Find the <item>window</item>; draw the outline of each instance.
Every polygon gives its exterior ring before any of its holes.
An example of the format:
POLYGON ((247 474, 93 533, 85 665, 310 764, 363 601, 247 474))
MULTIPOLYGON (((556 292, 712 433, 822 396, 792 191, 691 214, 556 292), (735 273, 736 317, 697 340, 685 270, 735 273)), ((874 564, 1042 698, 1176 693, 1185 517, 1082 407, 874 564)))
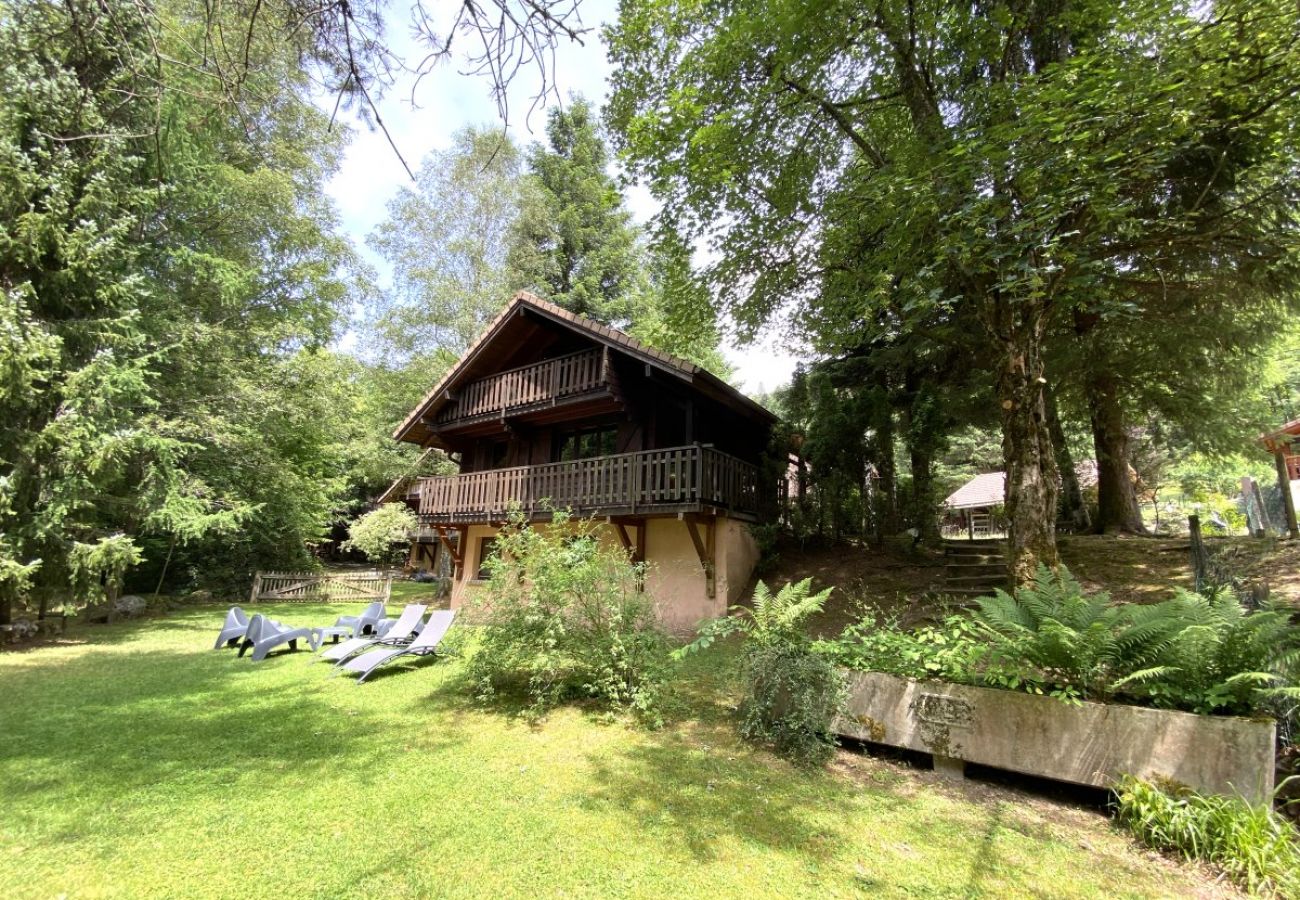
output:
POLYGON ((559 433, 557 437, 555 461, 566 461, 610 455, 616 453, 617 439, 617 426, 612 424, 559 433))
POLYGON ((478 566, 475 578, 481 581, 488 580, 491 576, 486 564, 495 551, 496 538, 493 536, 479 538, 477 560, 478 566))

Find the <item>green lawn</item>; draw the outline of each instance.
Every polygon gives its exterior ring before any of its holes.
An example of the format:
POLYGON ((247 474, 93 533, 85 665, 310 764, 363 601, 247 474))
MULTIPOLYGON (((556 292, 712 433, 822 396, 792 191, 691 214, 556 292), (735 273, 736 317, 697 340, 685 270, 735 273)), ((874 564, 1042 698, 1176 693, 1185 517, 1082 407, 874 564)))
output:
MULTIPOLYGON (((224 611, 206 607, 147 622, 89 628, 62 645, 0 655, 0 897, 299 896, 875 897, 1180 896, 1210 890, 1196 874, 1143 853, 1098 815, 983 787, 945 786, 895 764, 844 754, 830 773, 802 773, 736 740, 706 654, 683 674, 672 724, 655 733, 568 709, 538 725, 469 703, 459 660, 425 661, 358 687, 301 651, 258 663, 209 649, 224 611)), ((326 624, 340 609, 297 605, 271 608, 289 623, 326 624)))

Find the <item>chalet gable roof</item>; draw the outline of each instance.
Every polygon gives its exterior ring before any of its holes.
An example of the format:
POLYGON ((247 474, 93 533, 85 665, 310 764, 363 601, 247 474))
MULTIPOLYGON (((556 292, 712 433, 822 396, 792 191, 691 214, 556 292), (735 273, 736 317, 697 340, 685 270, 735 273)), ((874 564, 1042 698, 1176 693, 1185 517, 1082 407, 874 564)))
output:
POLYGON ((515 317, 522 314, 532 314, 587 337, 594 341, 680 379, 744 414, 770 423, 776 420, 775 415, 704 368, 641 342, 621 331, 576 314, 525 291, 519 291, 393 433, 395 439, 404 440, 423 419, 432 417, 447 400, 447 394, 461 383, 474 379, 469 373, 476 362, 490 352, 495 340, 515 317))

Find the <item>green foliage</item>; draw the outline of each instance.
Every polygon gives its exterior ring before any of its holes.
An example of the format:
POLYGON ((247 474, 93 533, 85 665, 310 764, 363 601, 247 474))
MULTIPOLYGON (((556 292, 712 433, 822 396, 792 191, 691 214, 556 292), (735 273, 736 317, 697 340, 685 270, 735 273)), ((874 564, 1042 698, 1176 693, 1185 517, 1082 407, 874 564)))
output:
POLYGON ((943 680, 958 683, 983 683, 989 650, 981 632, 968 616, 950 616, 938 625, 927 625, 911 630, 901 628, 896 620, 882 620, 869 611, 857 622, 849 626, 835 639, 816 642, 815 649, 837 665, 855 670, 881 672, 905 678, 943 680))
POLYGON ((546 127, 547 145, 534 145, 529 156, 530 187, 539 201, 522 209, 513 225, 508 262, 517 286, 533 291, 574 312, 608 324, 626 326, 632 319, 631 297, 641 264, 637 231, 624 204, 622 193, 609 173, 609 151, 599 125, 599 118, 591 103, 580 97, 550 112, 546 127))
POLYGON ((1196 712, 1246 715, 1258 712, 1278 712, 1300 700, 1300 632, 1291 622, 1292 609, 1284 607, 1246 611, 1235 593, 1222 588, 1207 596, 1178 589, 1174 599, 1163 604, 1178 621, 1152 657, 1150 666, 1116 682, 1125 692, 1159 706, 1196 712))
POLYGON ((1266 713, 1287 717, 1300 695, 1300 633, 1284 609, 1245 610, 1236 596, 1226 589, 1208 597, 1178 589, 1172 599, 1156 604, 1114 603, 1103 593, 1088 596, 1064 568, 1058 573, 1040 567, 1034 582, 1010 595, 1002 591, 979 600, 973 617, 951 617, 942 624, 908 631, 869 614, 834 640, 819 642, 816 649, 843 666, 913 678, 930 678, 1050 695, 1066 700, 1112 700, 1206 714, 1243 715, 1266 713))
POLYGON ((370 560, 383 565, 394 565, 399 563, 409 544, 410 533, 418 526, 418 518, 406 505, 399 503, 386 503, 356 519, 348 528, 349 536, 343 548, 358 550, 370 560))
POLYGON ((408 409, 501 310, 515 286, 507 259, 511 236, 521 216, 529 216, 540 201, 533 187, 523 179, 523 153, 499 128, 466 128, 457 132, 449 149, 432 153, 423 161, 413 185, 401 188, 388 205, 388 215, 370 237, 370 243, 392 266, 394 284, 370 305, 366 339, 375 356, 411 374, 413 382, 405 391, 408 409))
POLYGON ((1239 798, 1199 794, 1175 785, 1159 785, 1126 775, 1117 788, 1117 820, 1149 847, 1176 852, 1185 859, 1213 863, 1254 895, 1300 898, 1300 835, 1293 824, 1276 813, 1269 804, 1252 805, 1239 798))
POLYGON ((494 553, 487 562, 490 580, 470 612, 483 620, 482 638, 471 662, 471 675, 479 698, 486 701, 500 694, 522 696, 534 716, 568 700, 590 700, 609 709, 629 709, 653 723, 658 721, 660 692, 667 658, 667 642, 652 601, 641 589, 644 567, 630 562, 623 549, 600 539, 600 523, 570 517, 565 511, 556 511, 550 524, 530 527, 517 512, 497 535, 494 553))
MULTIPOLYGON (((78 2, 21 4, 0 17, 0 206, 9 227, 0 242, 0 514, 0 570, 28 572, 25 587, 8 577, 0 589, 0 622, 14 601, 62 601, 79 592, 86 566, 116 580, 134 575, 92 562, 110 542, 128 558, 196 578, 252 559, 287 563, 326 527, 345 479, 323 422, 308 419, 313 400, 303 361, 330 336, 353 262, 346 244, 330 233, 335 221, 321 189, 338 145, 308 97, 307 80, 290 48, 251 34, 244 50, 247 95, 238 110, 216 91, 202 70, 201 22, 164 7, 78 2)), ((228 13, 213 11, 208 26, 228 13)))
POLYGON ((988 633, 993 659, 1062 696, 1106 700, 1118 693, 1128 700, 1193 712, 1244 715, 1268 709, 1277 691, 1294 691, 1300 634, 1284 610, 1266 609, 1248 613, 1234 594, 1223 590, 1210 598, 1178 589, 1172 599, 1156 604, 1111 604, 1106 594, 1087 596, 1069 574, 1040 570, 1032 586, 1018 590, 1014 597, 1000 591, 992 598, 980 598, 977 619, 988 633))
POLYGON ((717 640, 739 632, 745 636, 740 663, 740 679, 743 687, 740 730, 744 738, 770 744, 780 753, 800 765, 816 765, 826 763, 837 743, 830 727, 848 699, 843 678, 829 658, 814 651, 806 626, 808 618, 822 610, 833 589, 812 593, 811 578, 786 584, 774 595, 762 580, 757 583, 751 607, 734 606, 730 615, 703 624, 695 641, 674 652, 678 658, 707 649, 717 640))

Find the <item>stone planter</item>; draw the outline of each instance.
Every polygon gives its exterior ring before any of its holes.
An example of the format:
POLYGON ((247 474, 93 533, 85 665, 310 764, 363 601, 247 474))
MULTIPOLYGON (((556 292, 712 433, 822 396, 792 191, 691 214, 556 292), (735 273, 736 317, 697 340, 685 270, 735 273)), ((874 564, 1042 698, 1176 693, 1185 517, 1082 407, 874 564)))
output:
POLYGON ((957 775, 966 761, 1077 784, 1111 787, 1121 774, 1169 779, 1204 793, 1237 794, 1256 802, 1270 799, 1274 786, 1275 727, 1273 721, 1207 716, 1113 704, 1068 704, 1056 699, 1008 691, 935 682, 917 682, 878 673, 844 671, 850 691, 846 713, 837 720, 836 731, 844 736, 934 754, 936 769, 957 775))

